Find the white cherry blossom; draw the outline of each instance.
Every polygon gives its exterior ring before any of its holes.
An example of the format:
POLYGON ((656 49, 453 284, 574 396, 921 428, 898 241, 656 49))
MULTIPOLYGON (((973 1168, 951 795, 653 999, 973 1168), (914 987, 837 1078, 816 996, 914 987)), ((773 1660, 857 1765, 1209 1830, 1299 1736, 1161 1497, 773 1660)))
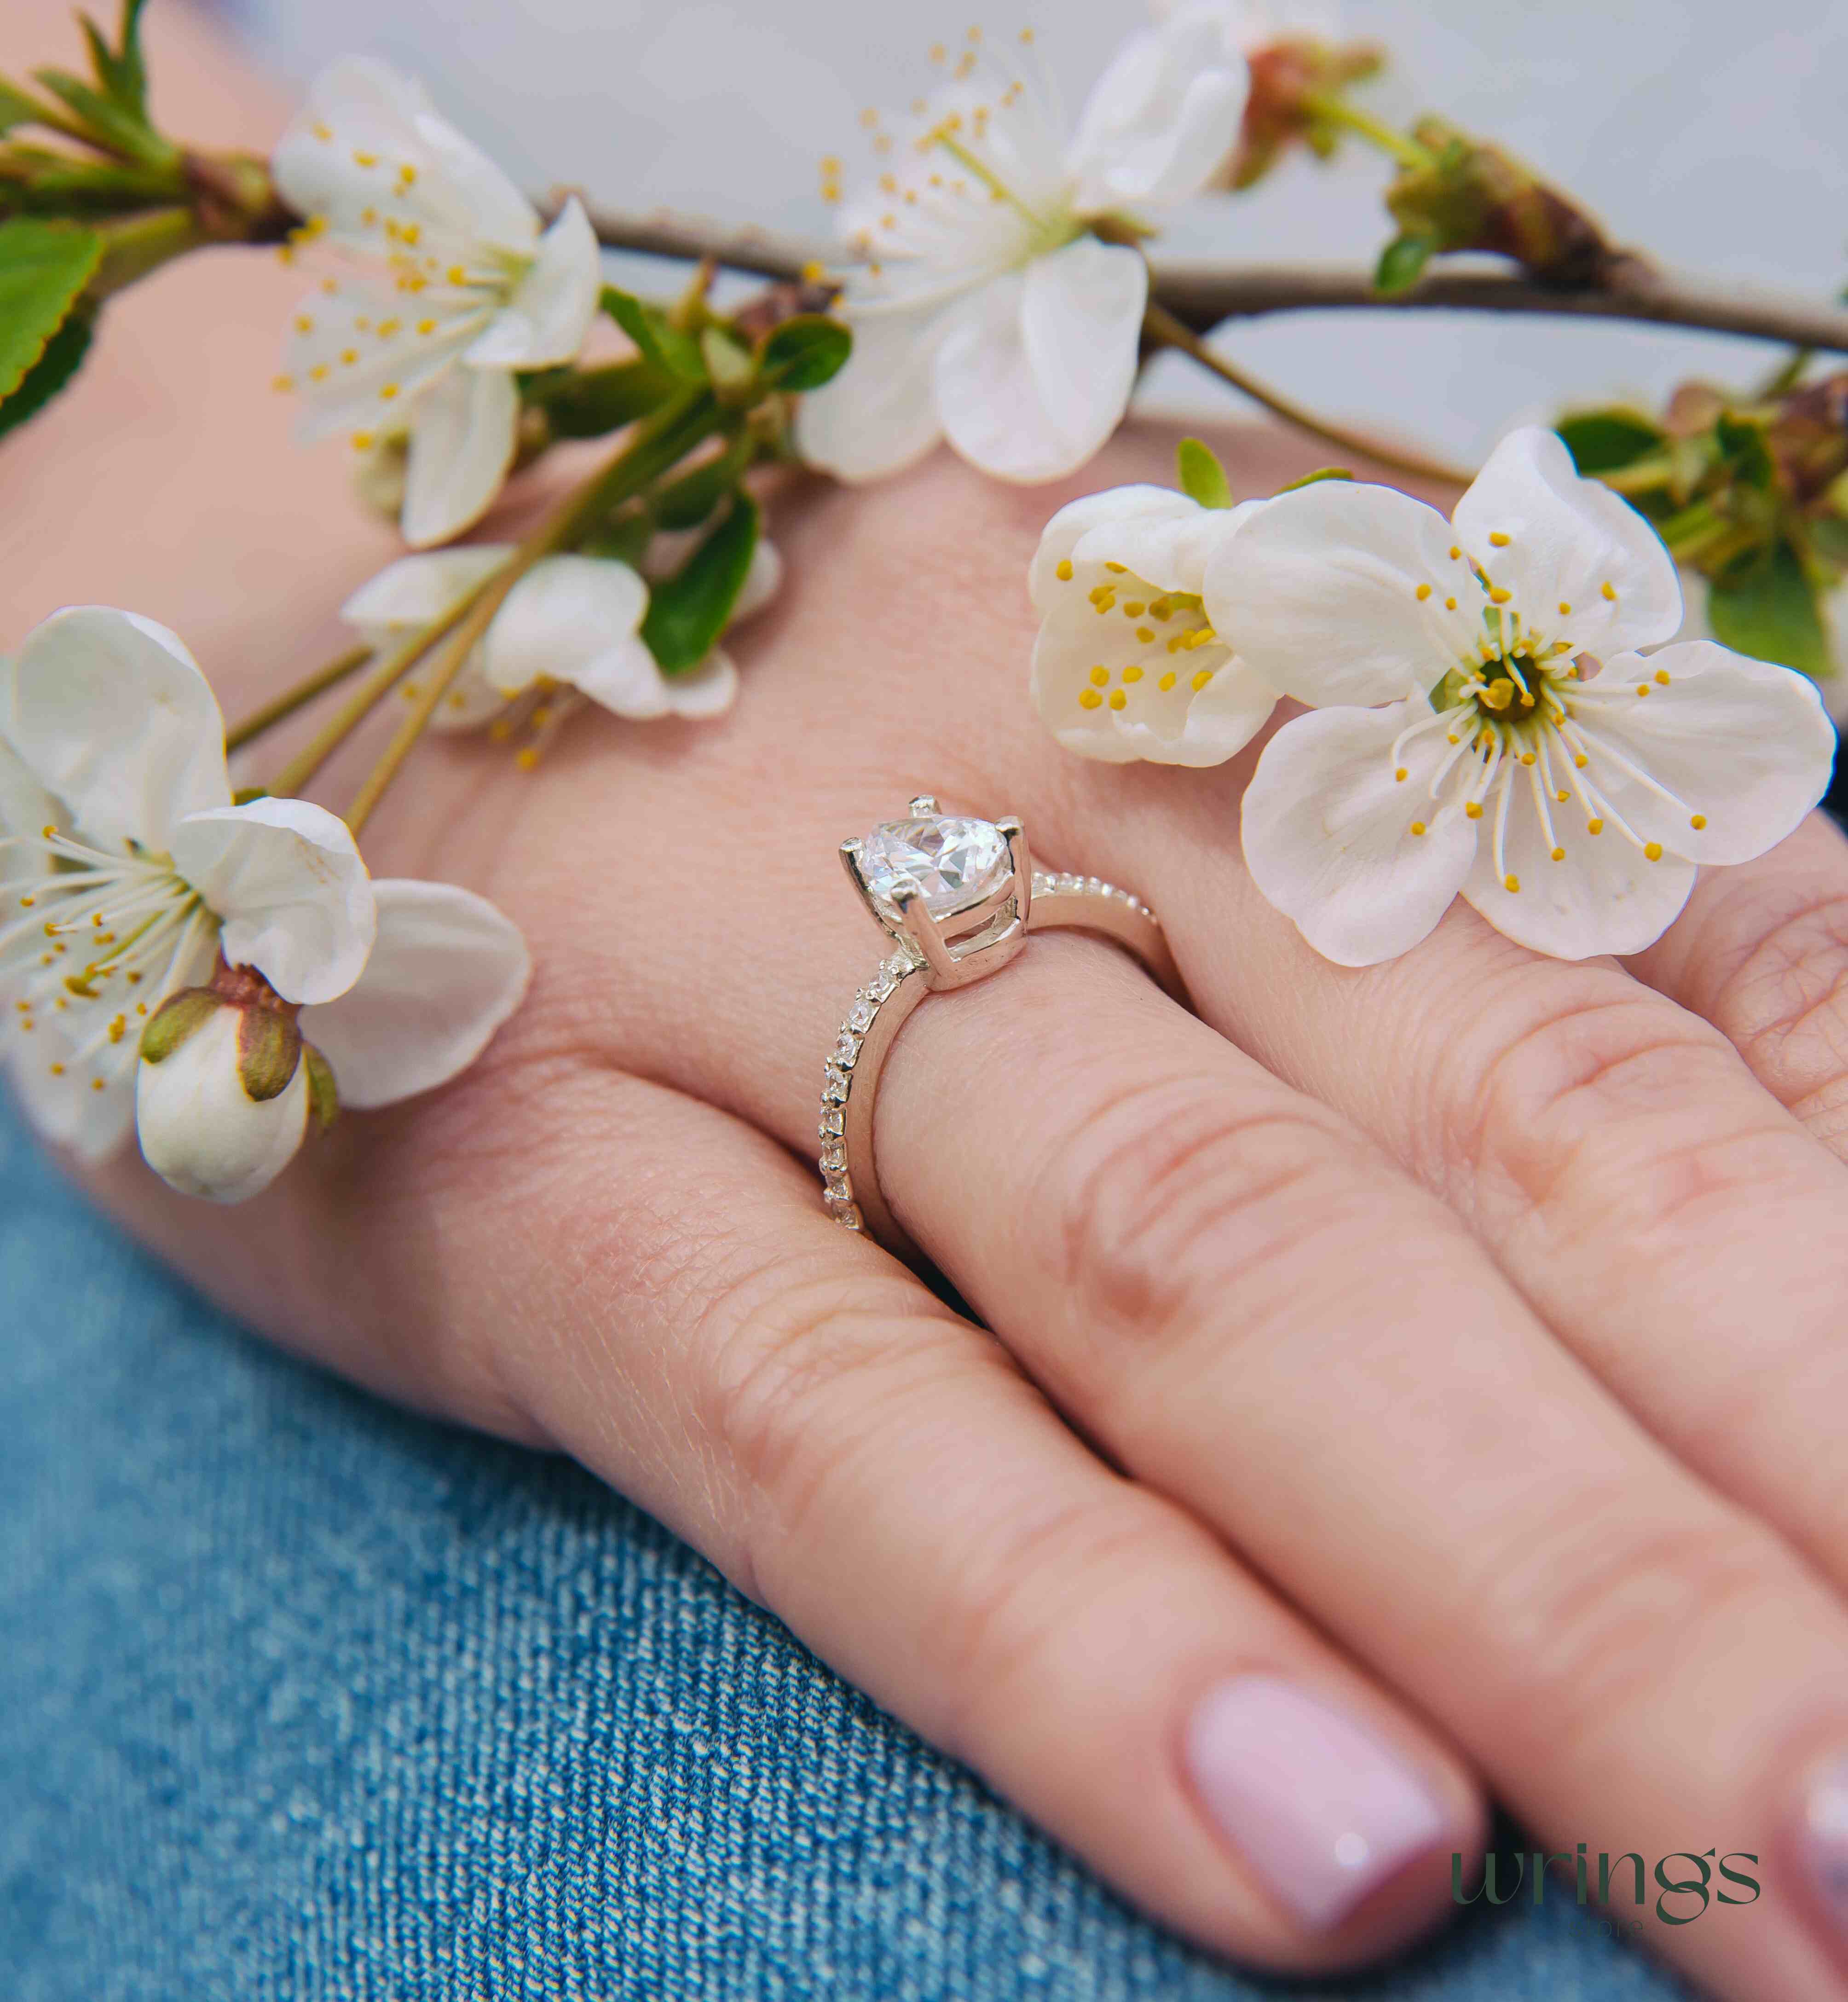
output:
POLYGON ((1042 721, 1064 748, 1100 761, 1205 766, 1224 762, 1251 739, 1271 713, 1277 694, 1236 654, 1205 595, 1211 556, 1264 502, 1247 502, 1229 510, 1204 507, 1186 494, 1154 485, 1131 485, 1088 496, 1061 509, 1047 525, 1030 570, 1029 591, 1041 621, 1033 657, 1032 696, 1042 721))
POLYGON ((0 820, 5 831, 0 871, 0 996, 6 1012, 0 1044, 26 1111, 41 1129, 92 1161, 114 1151, 133 1123, 135 1060, 142 1028, 169 994, 201 981, 221 950, 231 962, 253 966, 288 1003, 332 1002, 360 976, 377 929, 373 888, 345 823, 310 802, 267 797, 234 804, 218 706, 197 667, 176 637, 152 622, 109 608, 78 607, 56 613, 29 634, 0 689, 0 820))
MULTIPOLYGON (((371 1107, 432 1088, 472 1062, 524 992, 529 967, 518 930, 483 898, 445 884, 371 880, 345 823, 311 802, 265 796, 236 804, 226 771, 222 719, 206 680, 176 636, 153 622, 105 607, 61 611, 33 630, 0 677, 0 1056, 33 1124, 92 1163, 117 1149, 136 1121, 138 1057, 145 1029, 172 996, 236 970, 330 1061, 344 1103, 371 1107)), ((242 1195, 256 1165, 277 1170, 300 1142, 294 1082, 275 1110, 246 1121, 211 1059, 217 1043, 206 1045, 156 1095, 153 1152, 181 1185, 242 1195)))
MULTIPOLYGON (((714 718, 731 707, 739 685, 736 666, 721 647, 688 674, 665 676, 640 633, 649 602, 647 581, 632 567, 612 559, 566 554, 542 560, 515 584, 448 692, 433 721, 438 728, 457 731, 490 724, 510 715, 510 706, 563 687, 629 720, 714 718)), ((388 649, 439 618, 496 569, 511 552, 510 546, 483 544, 402 558, 368 581, 346 604, 341 614, 375 649, 388 649)), ((730 619, 734 625, 767 605, 781 585, 783 560, 772 544, 760 539, 730 619)), ((688 545, 679 537, 657 536, 650 560, 671 567, 688 545)))
POLYGON ((514 456, 520 403, 514 371, 569 362, 576 356, 598 306, 601 283, 598 247, 581 203, 571 199, 549 228, 504 172, 436 113, 420 85, 368 58, 346 58, 323 72, 275 151, 271 166, 280 192, 309 219, 309 232, 373 267, 361 279, 329 277, 296 309, 282 382, 304 399, 298 434, 305 443, 343 431, 363 450, 386 433, 409 432, 402 532, 415 547, 448 540, 480 517, 497 493, 514 456))
MULTIPOLYGON (((1073 129, 1066 129, 1048 85, 971 46, 957 61, 950 80, 888 131, 874 124, 875 180, 843 210, 842 234, 861 263, 847 275, 842 311, 854 330, 854 352, 834 381, 802 399, 797 441, 809 460, 851 481, 898 472, 945 438, 962 456, 995 477, 1030 483, 1062 477, 1094 455, 1123 416, 1134 382, 1148 276, 1140 251, 1093 232, 1124 221, 1124 211, 1175 204, 1203 189, 1236 136, 1247 86, 1243 63, 1226 50, 1215 10, 1208 7, 1131 37, 1093 89, 1073 129)), ((839 165, 825 162, 825 193, 839 194, 839 165)))
POLYGON ((1567 959, 1637 951, 1659 936, 1686 903, 1699 866, 1744 863, 1794 830, 1827 786, 1834 736, 1814 685, 1801 675, 1702 641, 1659 647, 1679 626, 1682 602, 1673 563, 1644 519, 1602 484, 1580 478, 1553 433, 1529 427, 1507 437, 1458 504, 1452 520, 1392 489, 1329 481, 1283 494, 1243 524, 1208 563, 1208 598, 1236 606, 1241 655, 1278 690, 1318 707, 1286 724, 1266 748, 1243 803, 1243 849, 1260 888, 1327 957, 1354 966, 1394 957, 1426 936, 1458 893, 1511 938, 1567 959))

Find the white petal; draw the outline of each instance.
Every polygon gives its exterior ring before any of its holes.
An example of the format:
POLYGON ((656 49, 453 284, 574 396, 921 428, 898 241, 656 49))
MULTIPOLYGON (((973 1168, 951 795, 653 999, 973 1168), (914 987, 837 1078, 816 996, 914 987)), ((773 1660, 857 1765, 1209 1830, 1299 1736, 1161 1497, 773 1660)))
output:
POLYGON ((152 851, 165 851, 182 816, 229 801, 221 716, 209 686, 188 651, 173 633, 150 620, 106 607, 75 607, 57 612, 29 633, 16 661, 8 738, 39 783, 58 797, 87 839, 113 851, 131 840, 152 851))
POLYGON ((516 447, 519 397, 511 373, 461 367, 453 370, 420 399, 413 412, 401 531, 413 548, 446 541, 472 525, 491 505, 511 466, 516 447))
POLYGON ((1738 864, 1761 855, 1794 830, 1827 790, 1835 752, 1835 734, 1815 683, 1794 671, 1747 657, 1709 641, 1673 644, 1647 657, 1617 656, 1572 701, 1591 752, 1585 776, 1641 837, 1701 864, 1738 864), (1667 800, 1623 768, 1625 761, 1676 797, 1667 800), (1706 825, 1696 831, 1690 823, 1697 814, 1706 825))
POLYGON ((668 704, 672 713, 685 720, 707 720, 727 712, 735 702, 739 684, 736 666, 723 649, 715 648, 695 672, 664 678, 668 704))
POLYGON ((935 399, 933 371, 936 353, 948 323, 943 312, 934 306, 914 314, 892 313, 851 320, 854 344, 847 363, 830 382, 801 396, 796 417, 796 442, 804 460, 846 482, 863 482, 897 474, 929 453, 943 435, 935 399))
POLYGON ((78 1062, 78 1044, 48 1019, 30 1034, 16 1036, 12 1048, 8 1071, 23 1111, 36 1131, 50 1142, 68 1148, 83 1164, 94 1166, 116 1153, 127 1139, 134 1124, 135 1046, 131 1040, 117 1045, 106 1044, 84 1064, 78 1062), (61 1074, 54 1075, 53 1065, 62 1066, 61 1074))
POLYGON ((468 1067, 521 1001, 530 975, 530 959, 518 930, 487 901, 452 885, 406 879, 384 879, 374 884, 378 912, 378 939, 362 978, 337 1001, 303 1011, 302 1033, 328 1059, 343 1105, 358 1110, 379 1106, 436 1087, 468 1067))
POLYGON ((326 214, 336 234, 364 246, 376 244, 377 221, 367 222, 366 213, 393 213, 441 230, 447 235, 528 252, 539 232, 538 219, 529 203, 497 166, 435 112, 420 85, 370 58, 348 56, 317 76, 304 110, 291 124, 271 160, 278 186, 292 204, 306 213, 326 214), (413 173, 407 183, 401 171, 407 165, 413 173))
POLYGON ((1049 481, 1073 472, 1100 450, 1123 416, 1135 379, 1140 324, 1146 299, 1147 268, 1138 252, 1086 236, 987 284, 957 310, 936 361, 936 396, 945 433, 958 453, 992 476, 1025 483, 1049 481))
POLYGON ((297 305, 285 358, 286 378, 302 399, 295 427, 295 441, 305 445, 338 434, 375 434, 410 422, 413 400, 455 364, 486 319, 479 309, 443 314, 349 281, 307 296, 297 305))
POLYGON ((1065 620, 1048 620, 1042 627, 1034 654, 1032 696, 1042 721, 1062 748, 1080 755, 1111 763, 1138 760, 1197 768, 1224 762, 1252 739, 1271 713, 1275 694, 1224 647, 1203 647, 1167 662, 1148 658, 1128 626, 1112 622, 1100 627, 1094 643, 1085 646, 1065 620), (1113 709, 1107 696, 1090 708, 1079 699, 1086 691, 1103 695, 1093 680, 1093 669, 1106 661, 1124 705, 1113 709), (1204 689, 1194 690, 1192 678, 1205 671, 1212 675, 1204 689), (1121 670, 1125 663, 1138 670, 1138 679, 1125 683, 1121 670), (1159 686, 1166 669, 1173 670, 1170 689, 1159 686))
POLYGON ((1236 141, 1247 92, 1248 75, 1243 62, 1229 54, 1219 9, 1193 9, 1166 26, 1131 36, 1094 87, 1083 109, 1067 161, 1078 182, 1073 204, 1079 214, 1093 214, 1131 204, 1161 204, 1184 200, 1201 191, 1236 141))
POLYGON ((471 366, 530 368, 563 364, 576 358, 598 307, 601 282, 600 255, 595 236, 581 202, 573 197, 540 241, 535 260, 508 301, 466 352, 471 366))
POLYGON ((1681 624, 1682 601, 1675 565, 1655 532, 1636 511, 1602 483, 1579 476, 1565 445, 1551 430, 1525 426, 1503 439, 1454 511, 1458 538, 1499 588, 1508 589, 1525 624, 1550 640, 1560 639, 1600 656, 1668 640, 1681 624))
POLYGON ((358 977, 372 943, 376 922, 373 892, 362 860, 345 822, 317 806, 297 800, 267 797, 191 815, 175 830, 171 849, 176 868, 225 921, 220 946, 228 964, 253 965, 285 1000, 300 1003, 326 1001, 344 992, 358 977))
POLYGON ((1314 949, 1337 964, 1359 967, 1393 958, 1417 944, 1435 926, 1469 874, 1477 845, 1476 826, 1455 807, 1436 807, 1427 789, 1445 745, 1442 731, 1431 731, 1404 748, 1400 765, 1409 777, 1396 782, 1391 748, 1400 731, 1431 713, 1422 702, 1373 710, 1336 708, 1310 713, 1288 722, 1266 746, 1243 804, 1243 842, 1246 858, 1261 893, 1293 920, 1314 949), (1427 828, 1421 836, 1410 832, 1414 821, 1427 828))
MULTIPOLYGON (((1143 520, 1157 522, 1191 520, 1201 510, 1188 496, 1167 487, 1149 484, 1131 484, 1088 494, 1061 507, 1046 523, 1029 571, 1029 593, 1034 607, 1043 612, 1062 586, 1056 573, 1058 563, 1072 559, 1080 540, 1095 531, 1116 531, 1143 520)), ((1114 542, 1107 558, 1114 558, 1114 542)))
POLYGON ((1212 557, 1247 518, 1267 503, 1254 500, 1226 510, 1207 509, 1191 503, 1189 513, 1159 518, 1151 515, 1095 528, 1081 538, 1072 552, 1075 567, 1114 561, 1160 591, 1202 595, 1212 557))
POLYGON ((1484 917, 1505 935, 1535 950, 1567 960, 1638 951, 1661 935, 1683 907, 1698 873, 1693 864, 1669 853, 1653 863, 1608 823, 1596 837, 1588 834, 1587 818, 1576 803, 1548 802, 1553 833, 1549 842, 1526 773, 1516 766, 1500 870, 1491 834, 1496 802, 1488 801, 1474 863, 1462 894, 1484 917), (1506 888, 1505 871, 1519 887, 1512 894, 1506 888), (1565 850, 1563 860, 1552 860, 1554 848, 1565 850))
POLYGON ((670 713, 673 707, 669 684, 645 642, 636 634, 609 640, 574 669, 568 678, 578 690, 612 713, 632 720, 648 720, 670 713))
MULTIPOLYGON (((58 809, 52 796, 46 791, 8 741, 16 675, 15 663, 9 657, 0 656, 0 830, 10 834, 37 835, 45 825, 56 822, 58 809)), ((19 875, 28 865, 15 850, 1 874, 19 875)), ((49 856, 40 856, 35 866, 39 873, 49 873, 54 865, 49 856)))
POLYGON ((1326 480, 1278 496, 1245 518, 1210 558, 1205 579, 1206 608, 1216 629, 1235 634, 1240 654, 1274 687, 1310 704, 1378 703, 1435 686, 1481 637, 1483 596, 1444 517, 1419 502, 1385 487, 1326 480))
POLYGON ((481 543, 413 555, 395 561, 361 586, 342 606, 340 616, 348 623, 368 630, 405 631, 436 622, 493 572, 511 552, 512 545, 481 543))
POLYGON ((766 608, 781 593, 785 576, 785 564, 779 549, 768 538, 760 535, 754 546, 750 563, 727 623, 733 626, 766 608))
POLYGON ((581 678, 612 647, 635 635, 648 608, 648 588, 637 573, 626 564, 609 559, 567 555, 543 559, 516 583, 491 623, 482 648, 486 678, 504 695, 516 694, 543 678, 584 685, 581 678))
POLYGON ((529 252, 539 235, 540 221, 531 203, 495 162, 435 111, 420 85, 412 81, 407 86, 407 101, 413 110, 416 136, 432 167, 425 198, 442 205, 436 212, 459 232, 465 227, 479 241, 517 252, 529 252))
POLYGON ((270 1100, 253 1101, 245 1090, 237 1063, 240 1010, 222 1007, 157 1065, 142 1061, 137 1065, 135 1120, 141 1152, 148 1166, 180 1193, 224 1204, 243 1202, 269 1185, 295 1156, 305 1135, 309 1105, 306 1068, 300 1064, 283 1092, 270 1100))

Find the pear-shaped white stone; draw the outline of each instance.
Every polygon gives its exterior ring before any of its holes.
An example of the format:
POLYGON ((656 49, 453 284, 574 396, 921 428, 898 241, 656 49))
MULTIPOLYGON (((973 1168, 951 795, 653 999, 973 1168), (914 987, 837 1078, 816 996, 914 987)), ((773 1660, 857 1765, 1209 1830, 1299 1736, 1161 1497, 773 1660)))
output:
POLYGON ((978 903, 995 891, 1005 879, 1010 864, 1006 839, 992 823, 974 818, 933 816, 880 825, 863 838, 862 867, 866 881, 876 895, 890 900, 895 881, 907 876, 919 884, 929 912, 941 917, 978 903))

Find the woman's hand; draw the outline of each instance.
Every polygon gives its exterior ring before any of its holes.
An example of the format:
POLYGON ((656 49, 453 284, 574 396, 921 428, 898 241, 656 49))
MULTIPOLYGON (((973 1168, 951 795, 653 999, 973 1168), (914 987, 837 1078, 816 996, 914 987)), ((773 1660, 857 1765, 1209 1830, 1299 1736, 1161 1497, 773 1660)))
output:
MULTIPOLYGON (((529 1004, 463 1080, 389 1114, 350 1118, 254 1206, 225 1214, 175 1199, 131 1160, 102 1178, 105 1200, 215 1295, 298 1350, 418 1407, 576 1456, 691 1540, 851 1679, 985 1777, 1151 1911, 1235 1958, 1305 1971, 1368 1960, 1443 1917, 1456 1853, 1479 1859, 1489 1789, 1564 1857, 1713 1852, 1763 1885, 1756 1902, 1661 1925, 1616 1866, 1617 1915, 1726 1997, 1848 1997, 1848 1906, 1820 1887, 1846 1866, 1848 1494, 1836 1470, 1848 1363, 1839 1334, 1848 1268, 1848 849, 1819 820, 1761 862, 1708 879, 1665 940, 1632 966, 1537 961, 1459 905, 1416 952, 1362 972, 1321 961, 1252 888, 1238 846, 1238 797, 1254 756, 1210 772, 1085 766, 1050 745, 1027 704, 1025 561, 1062 491, 1002 490, 941 457, 905 480, 858 494, 810 485, 772 504, 793 580, 783 604, 738 639, 744 692, 722 724, 575 723, 535 776, 484 741, 434 748, 368 833, 375 870, 464 881, 521 923, 539 969, 529 1004), (925 1005, 893 1050, 876 1139, 887 1197, 992 1334, 822 1215, 811 1160, 822 1059, 881 944, 840 875, 835 847, 927 790, 952 811, 1021 814, 1044 864, 1107 876, 1159 909, 1204 1019, 1189 1017, 1107 945, 1044 935, 995 978, 925 1005)), ((78 597, 148 612, 193 639, 232 713, 332 637, 327 612, 390 549, 346 507, 336 456, 288 459, 260 385, 291 288, 222 268, 170 272, 110 313, 102 361, 65 403, 10 441, 9 632, 78 597), (210 388, 212 413, 177 467, 174 424, 210 388)), ((1268 491, 1308 462, 1272 436, 1246 434, 1225 449, 1247 490, 1268 491)), ((1079 485, 1166 476, 1171 439, 1124 437, 1079 485)))

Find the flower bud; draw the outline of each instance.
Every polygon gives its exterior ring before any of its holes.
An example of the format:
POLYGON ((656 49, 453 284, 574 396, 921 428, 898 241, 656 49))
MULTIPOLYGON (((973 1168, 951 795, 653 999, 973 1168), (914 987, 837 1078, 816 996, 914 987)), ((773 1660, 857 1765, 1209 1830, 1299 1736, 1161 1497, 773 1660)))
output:
POLYGON ((1292 145, 1301 143, 1322 159, 1332 156, 1341 130, 1323 113, 1321 101, 1338 97, 1348 86, 1374 76, 1384 64, 1384 51, 1372 44, 1336 44, 1312 35, 1279 34, 1247 50, 1250 86, 1238 141, 1213 184, 1236 190, 1248 189, 1262 178, 1292 145))
POLYGON ((1501 147, 1476 139, 1434 116, 1419 120, 1412 136, 1428 156, 1423 165, 1405 166, 1389 189, 1386 201, 1401 232, 1382 260, 1380 290, 1400 290, 1415 279, 1428 256, 1439 253, 1478 249, 1511 257, 1536 278, 1564 287, 1607 282, 1625 256, 1611 247, 1595 221, 1573 201, 1501 147))
POLYGON ((322 1126, 330 1121, 334 1104, 331 1073, 323 1059, 303 1043, 291 1008, 247 968, 226 969, 221 964, 211 986, 176 994, 152 1017, 144 1035, 137 1080, 136 1121, 142 1154, 150 1166, 180 1192, 223 1203, 242 1202, 268 1186, 302 1144, 311 1111, 322 1126))

